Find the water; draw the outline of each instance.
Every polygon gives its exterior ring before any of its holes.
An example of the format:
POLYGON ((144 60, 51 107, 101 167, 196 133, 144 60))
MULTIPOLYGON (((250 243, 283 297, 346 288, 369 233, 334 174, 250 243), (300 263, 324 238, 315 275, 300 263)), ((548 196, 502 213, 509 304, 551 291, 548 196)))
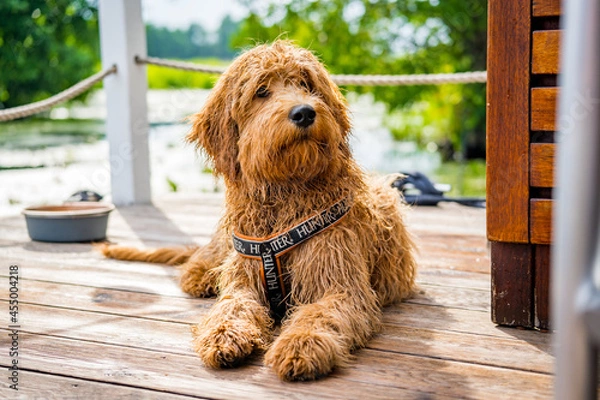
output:
MULTIPOLYGON (((108 145, 104 137, 105 98, 102 92, 96 92, 86 104, 77 104, 68 108, 57 108, 52 111, 51 117, 76 119, 56 119, 44 121, 19 121, 0 124, 0 212, 32 204, 61 202, 76 190, 90 189, 104 195, 110 194, 110 169, 108 161, 108 145)), ((184 192, 211 191, 220 190, 220 184, 206 170, 206 165, 194 148, 183 143, 183 138, 190 127, 182 121, 187 116, 200 109, 208 92, 204 90, 155 90, 148 93, 148 102, 150 126, 149 139, 153 196, 176 190, 184 192)), ((387 173, 392 172, 417 170, 431 175, 442 166, 439 154, 418 149, 415 143, 394 142, 389 132, 383 125, 385 107, 373 101, 372 97, 366 96, 351 96, 351 112, 353 120, 353 133, 351 145, 357 161, 368 171, 387 173)))

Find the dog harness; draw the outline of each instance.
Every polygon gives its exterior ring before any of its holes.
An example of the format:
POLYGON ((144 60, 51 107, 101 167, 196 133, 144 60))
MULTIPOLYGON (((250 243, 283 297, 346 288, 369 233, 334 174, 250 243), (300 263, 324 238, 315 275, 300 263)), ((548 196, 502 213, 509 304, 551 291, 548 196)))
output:
POLYGON ((347 214, 351 207, 351 200, 347 197, 337 202, 327 209, 284 232, 264 238, 253 238, 233 232, 233 242, 235 250, 243 257, 259 260, 262 262, 261 277, 272 314, 278 321, 284 317, 287 308, 286 299, 287 293, 282 274, 281 257, 295 247, 321 232, 333 226, 347 214))

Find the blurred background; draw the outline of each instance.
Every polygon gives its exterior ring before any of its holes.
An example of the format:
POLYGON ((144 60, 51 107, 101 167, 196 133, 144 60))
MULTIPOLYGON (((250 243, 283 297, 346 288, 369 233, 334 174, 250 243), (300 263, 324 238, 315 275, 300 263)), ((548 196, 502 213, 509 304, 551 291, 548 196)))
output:
MULTIPOLYGON (((216 1, 176 0, 142 0, 143 15, 146 26, 148 55, 225 66, 244 49, 279 37, 289 39, 313 51, 334 74, 413 74, 481 71, 486 69, 487 2, 483 0, 223 0, 216 1)), ((346 86, 342 88, 351 105, 354 129, 352 146, 357 159, 367 169, 374 172, 421 171, 437 182, 451 184, 453 196, 485 196, 485 84, 460 85, 377 87, 346 86)), ((108 149, 104 134, 105 98, 100 83, 95 89, 66 104, 30 118, 0 124, 0 211, 35 203, 62 201, 75 190, 89 189, 110 195, 108 149)), ((14 107, 47 98, 101 69, 97 2, 88 0, 2 0, 0 8, 0 109, 14 107)), ((188 128, 183 118, 199 109, 218 76, 148 66, 150 141, 153 193, 221 190, 204 161, 182 140, 188 128)))

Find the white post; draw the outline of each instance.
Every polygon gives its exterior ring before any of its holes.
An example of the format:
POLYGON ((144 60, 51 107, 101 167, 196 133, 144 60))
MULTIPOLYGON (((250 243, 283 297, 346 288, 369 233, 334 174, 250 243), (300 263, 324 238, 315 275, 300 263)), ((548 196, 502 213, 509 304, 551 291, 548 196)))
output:
POLYGON ((134 59, 136 55, 146 57, 146 38, 141 9, 141 0, 99 0, 99 21, 101 44, 101 52, 103 67, 117 66, 117 72, 104 80, 107 104, 107 113, 106 126, 110 161, 112 198, 115 205, 126 205, 136 203, 147 203, 151 202, 149 159, 147 105, 146 101, 147 83, 146 69, 144 65, 136 64, 134 59))

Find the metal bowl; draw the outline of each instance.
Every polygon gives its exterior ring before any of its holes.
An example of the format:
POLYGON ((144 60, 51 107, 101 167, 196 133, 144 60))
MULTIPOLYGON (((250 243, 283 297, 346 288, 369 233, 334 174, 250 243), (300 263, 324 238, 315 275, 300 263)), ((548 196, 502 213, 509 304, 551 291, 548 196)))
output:
POLYGON ((48 242, 85 242, 105 239, 109 213, 115 209, 114 205, 90 202, 82 202, 78 203, 65 203, 61 205, 28 207, 22 211, 25 217, 28 231, 30 238, 34 240, 48 242))

